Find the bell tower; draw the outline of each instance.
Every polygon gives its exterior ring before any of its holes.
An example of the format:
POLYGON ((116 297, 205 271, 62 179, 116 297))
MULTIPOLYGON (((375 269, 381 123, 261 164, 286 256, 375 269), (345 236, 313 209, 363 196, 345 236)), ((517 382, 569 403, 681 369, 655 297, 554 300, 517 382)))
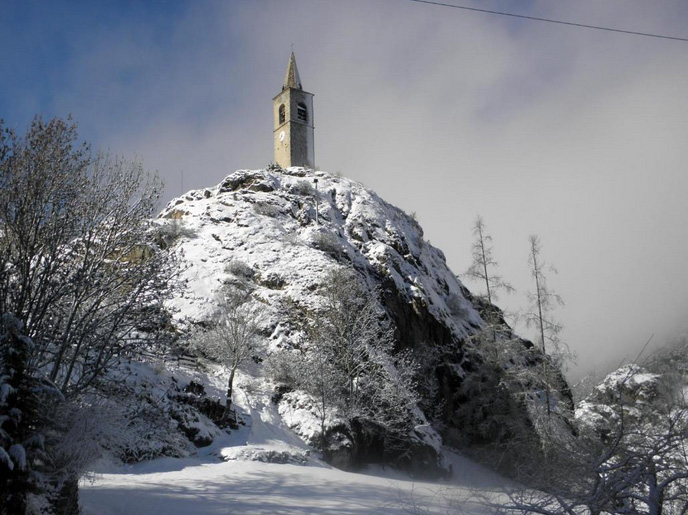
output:
POLYGON ((294 166, 300 166, 306 168, 314 168, 314 137, 313 114, 313 95, 303 90, 293 51, 289 60, 282 91, 273 98, 274 132, 274 161, 283 168, 294 166))

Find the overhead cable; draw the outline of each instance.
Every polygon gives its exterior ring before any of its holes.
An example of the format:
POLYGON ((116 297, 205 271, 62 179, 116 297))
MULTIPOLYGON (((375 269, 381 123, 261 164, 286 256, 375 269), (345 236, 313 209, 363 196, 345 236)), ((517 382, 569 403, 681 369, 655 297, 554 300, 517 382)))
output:
POLYGON ((446 3, 433 0, 408 0, 417 3, 427 4, 458 9, 511 17, 530 20, 570 26, 574 27, 600 30, 639 36, 656 38, 688 42, 688 38, 677 37, 659 34, 641 32, 614 28, 602 26, 591 25, 546 18, 512 13, 485 9, 446 3))

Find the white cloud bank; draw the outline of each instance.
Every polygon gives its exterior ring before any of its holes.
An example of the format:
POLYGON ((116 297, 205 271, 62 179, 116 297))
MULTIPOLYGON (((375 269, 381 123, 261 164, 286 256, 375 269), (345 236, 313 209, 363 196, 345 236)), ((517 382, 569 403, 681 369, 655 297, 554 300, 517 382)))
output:
MULTIPOLYGON (((564 337, 580 358, 579 371, 633 355, 653 332, 658 340, 686 326, 688 178, 688 44, 523 21, 396 0, 267 0, 192 3, 163 29, 136 19, 79 39, 66 71, 65 89, 55 91, 54 109, 59 115, 71 112, 86 130, 118 152, 138 155, 167 179, 169 197, 179 194, 182 171, 185 189, 214 185, 233 169, 262 167, 272 161, 271 97, 278 93, 292 42, 305 88, 315 94, 316 160, 322 169, 359 179, 389 201, 417 214, 431 242, 443 249, 457 273, 469 266, 470 228, 476 213, 485 217, 504 276, 520 290, 519 296, 501 299, 510 308, 524 305, 529 282, 527 267, 528 234, 541 236, 544 256, 561 271, 551 282, 568 303, 555 314, 566 326, 564 337)), ((656 3, 632 0, 590 0, 578 2, 488 2, 479 6, 582 22, 687 37, 688 4, 679 0, 656 3)))

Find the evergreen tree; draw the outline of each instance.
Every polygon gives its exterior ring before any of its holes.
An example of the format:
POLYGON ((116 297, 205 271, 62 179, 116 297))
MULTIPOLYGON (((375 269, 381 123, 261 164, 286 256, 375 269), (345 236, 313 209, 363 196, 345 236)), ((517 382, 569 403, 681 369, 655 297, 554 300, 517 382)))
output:
POLYGON ((49 401, 51 397, 60 399, 60 394, 56 389, 41 383, 30 370, 30 360, 33 342, 22 333, 22 323, 11 315, 5 313, 0 321, 0 515, 24 515, 27 509, 27 495, 44 487, 43 465, 50 460, 44 448, 49 423, 46 419, 45 403, 49 401))

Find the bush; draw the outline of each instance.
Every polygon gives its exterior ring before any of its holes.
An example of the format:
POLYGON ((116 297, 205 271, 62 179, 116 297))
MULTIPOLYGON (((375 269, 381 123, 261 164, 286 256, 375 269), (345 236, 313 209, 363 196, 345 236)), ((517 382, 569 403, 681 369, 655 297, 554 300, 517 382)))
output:
POLYGON ((280 210, 279 206, 274 205, 263 201, 260 201, 253 204, 253 208, 255 213, 262 215, 271 217, 275 217, 280 214, 281 210, 280 210))
POLYGON ((250 280, 254 277, 255 273, 253 269, 245 262, 240 260, 231 260, 225 267, 225 272, 239 278, 250 280))
POLYGON ((289 389, 294 388, 298 385, 300 370, 302 367, 302 362, 296 354, 288 351, 281 350, 271 354, 265 361, 264 365, 266 373, 273 381, 279 385, 285 386, 289 389))
POLYGON ((313 238, 313 244, 316 248, 333 256, 336 257, 340 255, 342 251, 342 247, 339 238, 331 232, 316 232, 313 238))
POLYGON ((185 225, 184 223, 177 219, 168 220, 157 228, 155 238, 156 243, 163 249, 169 248, 171 246, 180 238, 194 238, 198 235, 195 230, 185 225))
POLYGON ((283 288, 286 284, 286 280, 280 275, 274 272, 270 272, 262 278, 262 285, 267 288, 273 290, 279 290, 283 288))
POLYGON ((291 188, 291 192, 295 194, 305 196, 309 196, 314 194, 314 189, 312 185, 309 181, 305 180, 300 180, 291 188))

